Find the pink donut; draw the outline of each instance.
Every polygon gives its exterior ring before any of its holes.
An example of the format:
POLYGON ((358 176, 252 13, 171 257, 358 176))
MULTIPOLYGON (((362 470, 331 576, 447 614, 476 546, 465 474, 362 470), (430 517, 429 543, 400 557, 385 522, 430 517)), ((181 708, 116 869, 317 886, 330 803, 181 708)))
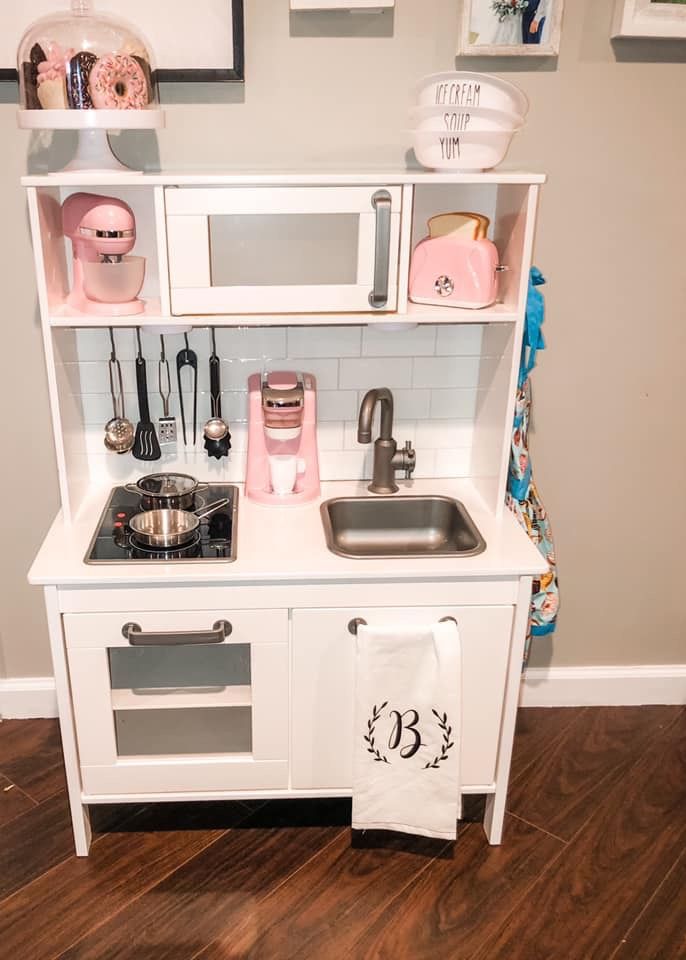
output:
POLYGON ((96 109, 141 109, 146 107, 148 103, 147 81, 141 66, 130 56, 123 54, 109 54, 98 59, 91 71, 89 81, 89 90, 93 104, 96 109))

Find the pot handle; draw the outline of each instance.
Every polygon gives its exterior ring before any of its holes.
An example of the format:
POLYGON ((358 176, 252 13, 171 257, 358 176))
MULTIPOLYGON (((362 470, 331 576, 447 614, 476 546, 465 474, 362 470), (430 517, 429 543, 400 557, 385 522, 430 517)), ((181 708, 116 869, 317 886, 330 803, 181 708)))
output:
POLYGON ((139 489, 137 484, 129 483, 124 485, 124 489, 128 492, 134 493, 142 495, 142 491, 139 489))

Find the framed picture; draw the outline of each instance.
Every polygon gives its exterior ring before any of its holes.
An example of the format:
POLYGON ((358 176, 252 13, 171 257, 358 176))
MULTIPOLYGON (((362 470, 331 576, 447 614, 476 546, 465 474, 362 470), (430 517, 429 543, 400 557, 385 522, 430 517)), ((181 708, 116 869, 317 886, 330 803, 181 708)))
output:
POLYGON ((458 54, 501 56, 556 56, 559 52, 563 7, 564 0, 463 0, 463 4, 458 54))
MULTIPOLYGON (((158 80, 182 82, 244 81, 244 27, 243 0, 193 0, 191 17, 187 0, 164 0, 164 16, 160 15, 160 0, 96 0, 93 5, 95 12, 118 17, 131 23, 149 42, 156 59, 158 80)), ((25 0, 21 3, 4 3, 0 19, 0 80, 16 80, 16 51, 25 29, 36 19, 69 8, 69 0, 25 0)))
POLYGON ((643 38, 686 38, 686 0, 616 0, 612 37, 643 38))

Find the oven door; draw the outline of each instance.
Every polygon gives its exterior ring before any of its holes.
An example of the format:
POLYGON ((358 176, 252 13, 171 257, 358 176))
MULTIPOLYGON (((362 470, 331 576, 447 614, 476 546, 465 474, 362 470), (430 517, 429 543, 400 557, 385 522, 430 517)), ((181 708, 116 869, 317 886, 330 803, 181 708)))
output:
POLYGON ((166 188, 165 195, 171 310, 174 315, 396 311, 397 305, 398 262, 401 200, 401 187, 180 187, 166 188))
POLYGON ((185 612, 134 612, 64 615, 64 626, 83 786, 85 795, 142 796, 282 788, 288 786, 288 618, 286 610, 248 611, 213 610, 185 612))

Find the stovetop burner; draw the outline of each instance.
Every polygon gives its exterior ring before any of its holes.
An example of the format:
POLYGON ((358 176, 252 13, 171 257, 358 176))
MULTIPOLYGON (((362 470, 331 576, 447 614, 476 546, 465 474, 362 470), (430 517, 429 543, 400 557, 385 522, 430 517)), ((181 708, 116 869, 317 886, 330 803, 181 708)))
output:
POLYGON ((98 525, 95 535, 86 555, 85 562, 91 564, 99 563, 204 562, 219 561, 230 562, 236 559, 236 527, 238 503, 238 490, 234 485, 220 484, 210 484, 207 489, 195 496, 194 509, 199 510, 204 506, 220 499, 227 498, 231 502, 201 521, 198 535, 189 543, 181 547, 169 550, 162 550, 137 543, 128 525, 130 518, 141 510, 141 496, 121 486, 113 488, 98 525))

